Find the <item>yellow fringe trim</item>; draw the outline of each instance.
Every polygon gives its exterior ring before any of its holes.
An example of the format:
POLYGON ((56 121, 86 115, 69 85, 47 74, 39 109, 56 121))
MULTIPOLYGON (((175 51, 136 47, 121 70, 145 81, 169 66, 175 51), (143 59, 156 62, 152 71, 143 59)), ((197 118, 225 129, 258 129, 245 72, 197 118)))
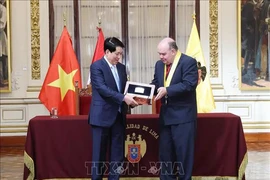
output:
MULTIPOLYGON (((225 176, 192 176, 192 180, 237 180, 237 177, 225 176)), ((159 177, 123 177, 121 178, 120 176, 120 180, 159 180, 159 177)), ((54 178, 52 179, 43 179, 46 180, 85 180, 90 178, 54 178)), ((103 180, 105 180, 108 178, 103 178, 103 180)))
POLYGON ((242 180, 243 176, 245 173, 246 167, 248 163, 248 157, 247 152, 246 152, 243 159, 238 171, 238 180, 242 180))
POLYGON ((192 180, 237 180, 237 177, 227 176, 192 176, 192 180))
MULTIPOLYGON (((127 178, 129 177, 125 178, 123 177, 122 179, 120 176, 120 180, 159 180, 159 177, 151 177, 153 178, 149 177, 131 177, 127 178)), ((43 179, 46 180, 89 180, 89 178, 56 178, 54 179, 43 179)), ((109 178, 103 178, 103 180, 107 180, 109 178)))
MULTIPOLYGON (((244 157, 238 171, 238 177, 224 176, 192 176, 192 180, 242 180, 243 176, 245 173, 246 167, 248 163, 248 157, 247 152, 244 156, 244 157)), ((34 162, 30 156, 24 151, 24 163, 29 170, 30 172, 28 177, 27 180, 34 180, 34 162)), ((131 177, 129 178, 119 178, 122 180, 157 180, 160 178, 158 177, 154 177, 150 178, 144 177, 137 177, 133 178, 131 177)), ((48 180, 85 180, 90 178, 54 178, 52 179, 45 179, 48 180)), ((103 179, 105 179, 104 177, 103 179)))
POLYGON ((27 178, 27 180, 34 180, 35 173, 34 166, 34 162, 32 158, 28 155, 26 151, 24 151, 24 162, 25 166, 29 169, 30 172, 27 178))

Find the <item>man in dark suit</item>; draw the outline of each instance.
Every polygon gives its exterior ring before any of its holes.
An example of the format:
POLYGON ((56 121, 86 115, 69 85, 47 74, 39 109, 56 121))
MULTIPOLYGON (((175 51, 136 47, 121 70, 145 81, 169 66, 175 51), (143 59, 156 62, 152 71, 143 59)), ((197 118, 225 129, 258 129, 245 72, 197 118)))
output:
POLYGON ((198 81, 198 69, 196 60, 180 52, 174 40, 170 38, 165 38, 158 44, 158 51, 160 59, 156 64, 154 78, 152 82, 156 87, 157 93, 155 100, 161 99, 161 104, 162 102, 159 118, 160 125, 159 148, 159 157, 161 165, 160 179, 163 180, 176 179, 178 175, 180 180, 191 180, 194 156, 194 146, 196 127, 197 115, 196 92, 196 88, 198 81))
POLYGON ((107 166, 110 165, 108 178, 112 180, 114 179, 118 179, 122 168, 121 166, 124 159, 124 145, 125 135, 126 119, 127 105, 134 107, 138 105, 136 101, 131 96, 123 94, 127 78, 126 67, 118 61, 122 58, 124 45, 120 40, 114 37, 105 39, 104 48, 105 56, 91 65, 90 69, 91 73, 92 95, 92 99, 88 121, 91 126, 93 143, 92 147, 92 180, 101 180, 105 172, 108 173, 107 166), (109 160, 106 162, 107 150, 109 147, 109 160))

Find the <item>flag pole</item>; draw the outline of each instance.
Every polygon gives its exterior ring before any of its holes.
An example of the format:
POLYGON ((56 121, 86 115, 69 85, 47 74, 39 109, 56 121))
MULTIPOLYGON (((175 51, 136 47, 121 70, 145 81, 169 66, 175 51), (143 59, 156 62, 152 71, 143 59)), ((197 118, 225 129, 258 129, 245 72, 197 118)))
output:
MULTIPOLYGON (((88 92, 91 94, 92 90, 91 81, 90 76, 90 72, 89 75, 87 85, 88 92)), ((101 17, 99 14, 98 19, 98 25, 97 27, 98 35, 101 27, 101 17)))
POLYGON ((196 13, 193 13, 192 16, 193 20, 196 20, 196 13))
POLYGON ((101 26, 101 17, 99 15, 98 20, 98 28, 102 27, 101 26))
POLYGON ((66 27, 66 12, 63 12, 63 17, 64 27, 66 27))

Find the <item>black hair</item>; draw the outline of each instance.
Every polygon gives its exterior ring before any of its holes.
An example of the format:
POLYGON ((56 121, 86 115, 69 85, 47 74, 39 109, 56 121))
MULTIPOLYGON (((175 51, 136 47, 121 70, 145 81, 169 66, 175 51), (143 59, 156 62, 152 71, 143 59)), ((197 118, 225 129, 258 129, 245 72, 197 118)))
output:
POLYGON ((124 48, 124 45, 118 38, 114 37, 108 37, 104 42, 104 53, 106 50, 110 50, 108 51, 112 52, 116 51, 116 47, 119 47, 124 48))

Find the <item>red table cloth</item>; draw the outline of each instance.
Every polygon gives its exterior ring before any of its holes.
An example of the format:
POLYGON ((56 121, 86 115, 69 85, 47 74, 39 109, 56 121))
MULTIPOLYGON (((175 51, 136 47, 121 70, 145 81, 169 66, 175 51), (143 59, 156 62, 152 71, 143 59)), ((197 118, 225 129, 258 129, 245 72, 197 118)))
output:
MULTIPOLYGON (((86 115, 78 116, 61 116, 57 119, 53 119, 48 116, 38 116, 30 120, 27 135, 25 147, 24 168, 24 179, 40 179, 79 178, 89 178, 91 171, 91 140, 90 125, 88 125, 86 115)), ((229 113, 207 113, 205 114, 198 114, 197 136, 195 147, 195 158, 193 174, 193 178, 204 179, 214 179, 220 177, 226 177, 229 179, 244 179, 244 173, 247 162, 247 149, 241 121, 240 117, 229 113)), ((124 165, 124 169, 123 178, 137 177, 150 178, 157 178, 159 173, 158 158, 158 139, 159 135, 158 124, 158 115, 144 114, 146 115, 128 115, 126 133, 126 150, 129 145, 139 144, 141 157, 137 163, 130 163, 128 149, 126 152, 126 159, 124 165)))

